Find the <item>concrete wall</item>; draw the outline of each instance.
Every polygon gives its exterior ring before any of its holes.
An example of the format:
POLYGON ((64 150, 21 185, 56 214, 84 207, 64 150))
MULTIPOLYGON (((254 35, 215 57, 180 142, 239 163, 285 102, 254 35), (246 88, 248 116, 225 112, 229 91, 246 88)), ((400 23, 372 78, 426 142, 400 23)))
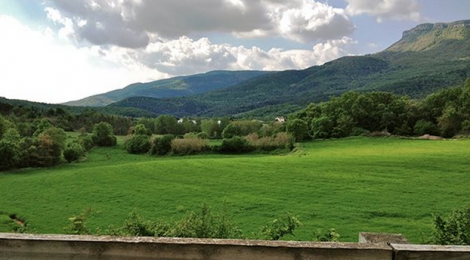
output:
POLYGON ((450 247, 384 244, 330 243, 234 240, 199 239, 126 237, 88 236, 36 235, 29 235, 0 233, 0 259, 22 260, 27 259, 47 260, 88 259, 119 259, 193 260, 205 259, 210 260, 338 260, 404 260, 408 259, 421 260, 446 259, 453 260, 470 259, 470 247, 450 247))

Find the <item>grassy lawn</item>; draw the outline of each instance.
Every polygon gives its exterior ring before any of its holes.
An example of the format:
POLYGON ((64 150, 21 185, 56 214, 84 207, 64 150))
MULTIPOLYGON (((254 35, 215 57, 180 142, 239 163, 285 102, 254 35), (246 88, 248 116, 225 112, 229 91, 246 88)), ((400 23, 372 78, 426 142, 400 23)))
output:
POLYGON ((69 217, 91 207, 94 213, 90 218, 89 226, 105 228, 110 225, 120 226, 131 211, 135 210, 148 219, 177 220, 191 210, 197 210, 201 203, 207 202, 215 212, 220 211, 224 206, 233 219, 248 237, 279 215, 288 212, 294 213, 303 224, 296 232, 296 236, 286 238, 296 240, 310 240, 313 232, 320 228, 326 229, 335 228, 341 235, 340 241, 357 241, 358 231, 402 233, 413 242, 420 242, 423 235, 428 236, 432 230, 432 213, 448 213, 454 208, 466 205, 470 202, 470 140, 449 141, 409 140, 393 138, 351 138, 303 143, 299 150, 289 155, 204 155, 181 157, 163 157, 157 158, 144 155, 129 155, 121 147, 93 149, 85 162, 44 169, 30 169, 0 174, 0 212, 14 214, 27 221, 29 225, 39 233, 61 233, 68 222, 69 217))

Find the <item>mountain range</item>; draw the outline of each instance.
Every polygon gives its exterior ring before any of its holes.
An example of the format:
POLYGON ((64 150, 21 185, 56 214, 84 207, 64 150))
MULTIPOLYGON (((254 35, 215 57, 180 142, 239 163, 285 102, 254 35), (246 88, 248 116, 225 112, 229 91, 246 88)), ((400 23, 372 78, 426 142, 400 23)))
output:
MULTIPOLYGON (((422 24, 410 30, 404 32, 402 38, 384 51, 375 54, 343 57, 320 66, 315 66, 302 70, 290 70, 278 72, 248 71, 214 71, 202 74, 178 77, 146 83, 136 83, 121 89, 75 101, 65 104, 71 106, 92 106, 104 111, 117 111, 120 115, 141 116, 155 116, 168 113, 177 117, 194 116, 206 117, 217 116, 253 117, 259 118, 286 115, 304 107, 311 102, 321 102, 348 91, 386 91, 409 96, 413 98, 421 98, 440 89, 460 85, 470 76, 470 19, 451 23, 422 24)), ((75 107, 74 110, 81 110, 84 108, 75 107)))

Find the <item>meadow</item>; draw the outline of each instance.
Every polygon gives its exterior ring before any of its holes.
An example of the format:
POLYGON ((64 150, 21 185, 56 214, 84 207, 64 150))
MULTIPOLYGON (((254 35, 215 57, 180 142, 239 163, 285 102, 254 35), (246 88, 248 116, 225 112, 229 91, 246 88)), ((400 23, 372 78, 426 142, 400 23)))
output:
POLYGON ((63 233, 70 217, 91 206, 93 212, 88 223, 92 229, 120 226, 134 209, 148 220, 177 221, 189 211, 196 211, 204 201, 210 205, 215 213, 225 210, 246 237, 250 237, 275 218, 287 212, 295 214, 303 224, 295 231, 295 235, 284 238, 291 240, 311 240, 313 231, 335 228, 341 236, 339 241, 356 242, 359 231, 401 233, 415 243, 424 242, 431 233, 434 213, 448 214, 452 209, 469 204, 470 192, 470 140, 417 140, 394 138, 372 138, 360 137, 307 142, 299 145, 294 152, 287 154, 208 155, 152 157, 147 155, 128 155, 121 144, 113 148, 94 148, 83 162, 42 169, 25 169, 0 174, 0 213, 13 214, 27 221, 30 228, 39 233, 63 233))

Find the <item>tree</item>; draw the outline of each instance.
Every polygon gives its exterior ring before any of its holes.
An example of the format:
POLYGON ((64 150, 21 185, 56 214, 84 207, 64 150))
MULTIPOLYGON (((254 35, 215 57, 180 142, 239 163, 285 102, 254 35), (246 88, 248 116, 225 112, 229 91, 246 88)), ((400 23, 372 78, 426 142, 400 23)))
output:
POLYGON ((65 148, 66 139, 66 135, 65 130, 53 127, 50 127, 44 131, 40 134, 36 141, 37 145, 38 165, 44 167, 56 165, 60 163, 62 158, 63 152, 65 148))
POLYGON ((64 151, 64 157, 66 161, 70 163, 79 160, 81 156, 83 156, 85 152, 85 150, 79 143, 76 142, 70 143, 64 151))
POLYGON ((300 142, 309 138, 309 128, 307 122, 301 119, 295 119, 293 120, 288 120, 286 128, 287 132, 292 134, 296 141, 300 142))
POLYGON ((224 129, 222 133, 222 137, 225 139, 227 139, 231 138, 235 136, 239 136, 240 135, 237 127, 236 127, 232 124, 228 124, 224 129))
POLYGON ((125 142, 125 147, 128 153, 137 154, 146 153, 150 150, 151 146, 150 138, 148 135, 136 134, 138 135, 134 135, 129 139, 125 142))
POLYGON ((313 138, 320 139, 327 138, 331 137, 331 136, 333 129, 333 123, 331 119, 325 116, 320 117, 312 119, 311 127, 312 129, 313 138))
POLYGON ((18 152, 16 148, 15 150, 15 145, 11 143, 1 140, 0 143, 0 171, 10 170, 10 169, 14 168, 18 159, 18 152))
POLYGON ((152 135, 152 131, 145 126, 146 125, 141 124, 137 124, 134 129, 134 135, 143 135, 150 136, 152 135))
POLYGON ((170 134, 169 134, 167 135, 166 135, 158 137, 155 138, 153 144, 151 148, 150 153, 158 156, 160 155, 164 155, 170 152, 171 150, 171 145, 172 141, 174 138, 174 136, 170 134))
POLYGON ((178 125, 177 120, 173 116, 167 115, 161 115, 156 119, 155 124, 155 133, 158 134, 172 134, 176 135, 180 134, 178 130, 178 125))
POLYGON ((92 138, 95 145, 102 146, 112 146, 116 145, 117 141, 117 139, 114 135, 113 131, 113 127, 108 123, 104 122, 100 122, 100 123, 94 125, 92 134, 92 138))

